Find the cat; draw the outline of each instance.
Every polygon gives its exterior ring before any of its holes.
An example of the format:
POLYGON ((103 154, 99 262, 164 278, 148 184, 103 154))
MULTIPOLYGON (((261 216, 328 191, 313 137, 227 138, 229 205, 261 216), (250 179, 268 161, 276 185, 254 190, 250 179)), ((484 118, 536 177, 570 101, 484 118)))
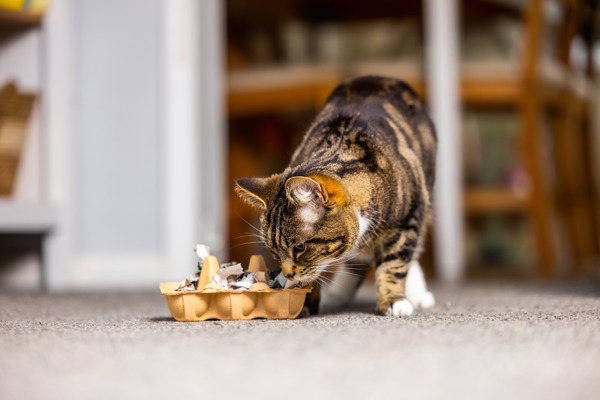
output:
POLYGON ((363 76, 344 82, 334 89, 292 156, 289 166, 282 172, 268 177, 245 178, 236 180, 236 191, 243 199, 261 210, 261 234, 266 248, 280 265, 285 276, 297 282, 314 283, 315 289, 306 302, 311 314, 319 311, 319 286, 323 284, 332 288, 328 293, 328 300, 334 307, 343 306, 351 300, 367 269, 346 264, 359 260, 376 266, 375 275, 377 290, 377 313, 399 317, 411 315, 415 307, 424 308, 434 305, 434 297, 427 289, 419 263, 428 226, 431 222, 437 140, 435 129, 420 99, 408 84, 400 80, 375 76, 363 76), (339 276, 332 285, 324 271, 337 271, 339 276))

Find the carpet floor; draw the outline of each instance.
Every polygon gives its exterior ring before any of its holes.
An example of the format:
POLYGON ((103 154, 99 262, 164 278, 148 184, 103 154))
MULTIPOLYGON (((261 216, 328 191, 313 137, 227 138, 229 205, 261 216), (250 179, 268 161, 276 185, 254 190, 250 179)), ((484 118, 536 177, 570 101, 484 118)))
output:
POLYGON ((362 288, 354 303, 346 312, 294 320, 213 321, 195 323, 176 322, 171 318, 164 299, 159 293, 23 294, 0 293, 0 399, 160 399, 190 396, 194 398, 373 399, 377 397, 419 399, 600 399, 600 286, 593 282, 558 284, 524 283, 470 283, 458 286, 432 285, 438 303, 434 308, 403 319, 373 315, 375 296, 372 287, 362 288))

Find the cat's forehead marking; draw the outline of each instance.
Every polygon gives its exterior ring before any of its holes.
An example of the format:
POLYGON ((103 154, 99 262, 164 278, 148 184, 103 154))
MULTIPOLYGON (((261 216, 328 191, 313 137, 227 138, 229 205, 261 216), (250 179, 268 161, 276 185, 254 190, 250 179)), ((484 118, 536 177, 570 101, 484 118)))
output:
POLYGON ((313 207, 309 206, 304 206, 299 209, 299 214, 301 219, 306 223, 312 224, 318 221, 319 220, 319 216, 317 212, 313 207))
POLYGON ((301 222, 300 229, 304 234, 310 234, 314 228, 314 224, 320 219, 320 214, 315 208, 308 205, 309 206, 300 207, 298 210, 298 216, 301 222))

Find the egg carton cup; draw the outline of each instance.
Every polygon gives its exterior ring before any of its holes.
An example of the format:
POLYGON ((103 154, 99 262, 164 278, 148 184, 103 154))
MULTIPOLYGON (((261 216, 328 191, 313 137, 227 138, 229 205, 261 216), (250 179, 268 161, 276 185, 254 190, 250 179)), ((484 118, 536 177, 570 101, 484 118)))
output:
MULTIPOLYGON (((215 256, 209 256, 204 259, 198 283, 198 289, 193 291, 176 291, 181 284, 177 282, 160 283, 160 292, 165 296, 169 310, 176 321, 202 321, 210 319, 227 320, 248 320, 257 318, 276 319, 292 319, 297 317, 301 311, 305 302, 306 294, 312 292, 312 287, 285 289, 273 289, 263 282, 254 283, 248 290, 229 290, 223 289, 211 280, 220 266, 215 256)), ((248 271, 253 272, 268 272, 262 255, 253 255, 250 260, 248 271)))

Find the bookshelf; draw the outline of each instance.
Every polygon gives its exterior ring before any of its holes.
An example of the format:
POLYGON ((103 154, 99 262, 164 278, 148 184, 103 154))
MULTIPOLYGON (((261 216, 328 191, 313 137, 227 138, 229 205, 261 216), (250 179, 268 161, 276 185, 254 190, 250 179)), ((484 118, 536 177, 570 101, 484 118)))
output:
MULTIPOLYGON (((39 102, 36 98, 33 109, 28 121, 25 143, 22 148, 16 177, 19 182, 15 182, 11 196, 0 196, 0 231, 4 233, 31 233, 36 234, 45 232, 51 229, 56 220, 55 210, 44 202, 40 195, 43 189, 39 187, 43 154, 40 152, 39 143, 41 134, 40 127, 39 102)), ((2 85, 10 81, 16 81, 19 93, 38 95, 41 91, 41 77, 39 73, 40 63, 40 29, 43 18, 43 14, 21 11, 0 8, 0 55, 3 59, 0 65, 2 85)))
MULTIPOLYGON (((46 187, 44 163, 48 155, 44 129, 43 107, 40 95, 43 91, 42 30, 44 16, 40 13, 0 9, 0 85, 4 87, 9 82, 15 83, 19 95, 35 95, 26 125, 23 143, 19 151, 17 167, 11 193, 7 194, 5 189, 0 197, 0 235, 2 235, 2 265, 0 271, 0 285, 12 287, 12 283, 19 282, 14 288, 40 289, 43 285, 43 274, 41 268, 35 267, 35 274, 29 267, 42 264, 47 240, 59 226, 59 209, 50 203, 45 195, 46 187), (23 263, 23 260, 31 260, 32 264, 23 263)), ((4 151, 3 155, 9 160, 17 155, 4 151)), ((5 97, 9 105, 14 104, 14 98, 5 97)), ((14 115, 8 112, 9 117, 14 115)), ((23 111, 17 112, 22 115, 23 111)))

